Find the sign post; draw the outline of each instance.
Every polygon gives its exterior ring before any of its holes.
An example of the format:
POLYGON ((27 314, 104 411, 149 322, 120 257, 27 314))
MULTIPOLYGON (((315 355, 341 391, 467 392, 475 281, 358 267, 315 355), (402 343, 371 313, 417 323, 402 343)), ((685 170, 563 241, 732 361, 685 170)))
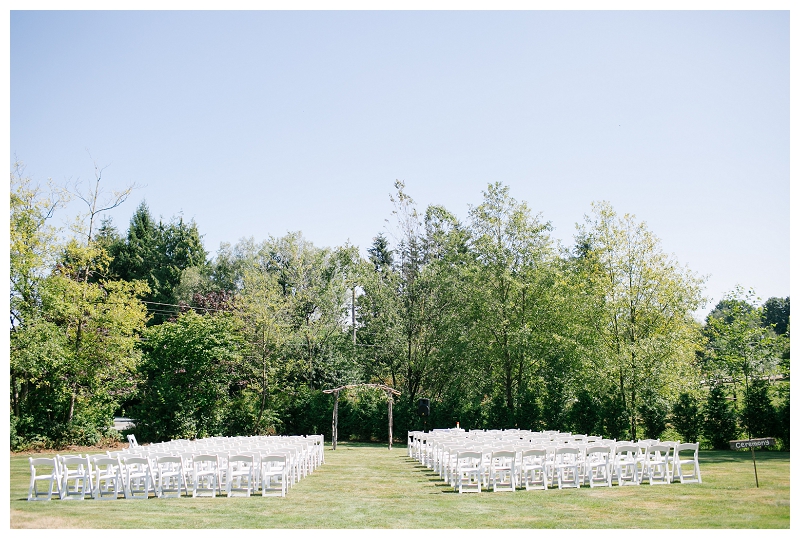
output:
POLYGON ((756 487, 759 488, 756 464, 754 449, 754 447, 767 447, 776 445, 774 438, 755 438, 757 439, 737 440, 730 441, 730 446, 731 450, 750 449, 754 467, 754 472, 756 484, 756 487))

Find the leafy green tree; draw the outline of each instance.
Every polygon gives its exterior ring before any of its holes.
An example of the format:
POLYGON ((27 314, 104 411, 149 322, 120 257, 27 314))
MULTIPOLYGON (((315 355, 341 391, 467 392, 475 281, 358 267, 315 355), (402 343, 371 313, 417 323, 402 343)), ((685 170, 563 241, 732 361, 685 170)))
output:
POLYGON ((55 190, 52 186, 46 191, 30 178, 24 175, 24 165, 16 162, 10 176, 10 321, 12 329, 23 325, 28 317, 37 316, 40 308, 40 301, 38 295, 39 284, 46 276, 48 268, 52 265, 57 249, 57 229, 49 223, 54 213, 66 200, 65 195, 55 190))
POLYGON ((69 443, 94 443, 110 427, 114 410, 134 388, 138 355, 135 344, 146 319, 146 311, 138 298, 148 290, 143 282, 115 282, 102 279, 108 260, 105 250, 98 246, 93 229, 101 212, 124 201, 130 189, 113 193, 110 198, 103 198, 98 171, 96 184, 86 192, 75 194, 88 205, 83 227, 78 221, 72 231, 77 234, 64 245, 55 244, 54 235, 45 224, 54 207, 52 197, 41 198, 38 190, 27 180, 17 182, 12 199, 12 314, 11 357, 13 411, 15 415, 15 438, 57 446, 69 443), (57 253, 55 268, 47 263, 52 253, 57 253))
POLYGON ((743 392, 744 401, 748 401, 754 381, 761 380, 778 374, 781 356, 781 340, 771 328, 763 325, 763 306, 758 306, 754 293, 737 287, 708 315, 704 331, 708 338, 708 343, 704 360, 704 369, 712 376, 728 376, 733 383, 734 398, 737 392, 743 392))
POLYGON ((684 441, 691 443, 697 442, 703 427, 703 420, 698 401, 696 397, 692 394, 687 392, 682 392, 679 396, 672 409, 671 422, 675 429, 684 441))
POLYGON ((730 405, 723 387, 722 383, 715 383, 711 387, 703 410, 704 418, 703 435, 709 442, 713 449, 728 449, 730 440, 736 439, 738 431, 735 412, 730 405))
POLYGON ((199 315, 190 311, 177 317, 176 322, 168 322, 147 328, 141 346, 144 356, 140 371, 144 379, 140 391, 140 404, 131 411, 136 419, 136 434, 144 441, 161 441, 176 438, 197 438, 229 434, 228 423, 232 405, 247 385, 242 370, 244 343, 240 333, 242 323, 231 314, 199 315))
POLYGON ((697 328, 690 315, 701 303, 700 288, 702 281, 663 252, 658 239, 631 215, 618 216, 607 202, 593 205, 593 213, 579 229, 576 244, 584 246, 583 264, 589 268, 585 273, 591 281, 587 287, 592 293, 586 298, 594 304, 594 329, 606 360, 605 367, 597 371, 607 378, 615 380, 629 423, 631 436, 636 439, 642 394, 647 390, 656 392, 666 397, 677 392, 686 377, 693 376, 693 362, 697 339, 697 328))
POLYGON ((508 417, 514 417, 515 388, 522 391, 527 372, 532 367, 531 347, 536 322, 535 316, 548 289, 534 285, 537 270, 552 253, 548 234, 550 223, 540 223, 537 216, 532 216, 526 204, 518 202, 509 196, 509 188, 497 183, 488 186, 483 203, 470 210, 471 251, 474 257, 473 286, 477 293, 473 296, 476 301, 473 308, 473 337, 476 342, 483 344, 482 355, 495 366, 494 381, 503 391, 503 397, 508 417))
POLYGON ((762 320, 762 324, 768 327, 772 327, 777 335, 785 335, 789 328, 790 306, 790 297, 783 298, 771 297, 763 304, 762 320))
POLYGON ((47 191, 24 174, 24 165, 15 162, 10 178, 10 356, 11 410, 14 421, 12 436, 22 444, 25 438, 17 435, 17 429, 31 437, 35 431, 41 434, 48 431, 50 425, 57 421, 47 403, 50 399, 58 400, 64 390, 60 383, 64 341, 58 328, 43 317, 41 301, 41 287, 55 258, 57 229, 49 223, 56 209, 64 203, 64 196, 51 187, 47 191), (31 397, 37 393, 43 397, 41 401, 31 397))
POLYGON ((369 320, 389 330, 382 342, 390 354, 399 353, 387 362, 393 383, 402 387, 404 396, 411 405, 423 391, 439 394, 445 391, 441 361, 445 361, 450 372, 457 370, 458 361, 447 361, 445 357, 457 359, 443 350, 452 347, 463 350, 457 342, 458 324, 455 314, 464 290, 456 276, 461 269, 458 246, 464 242, 463 230, 453 215, 440 207, 429 207, 423 217, 418 213, 413 199, 405 193, 403 183, 399 181, 394 184, 398 192, 391 199, 395 207, 396 227, 393 271, 377 271, 371 280, 365 280, 365 294, 358 300, 364 304, 362 322, 366 330, 369 320))
POLYGON ((400 385, 402 360, 406 350, 403 345, 402 304, 398 294, 401 280, 399 272, 394 267, 393 251, 389 250, 389 241, 380 233, 373 240, 372 246, 368 250, 371 265, 361 268, 360 280, 362 293, 357 297, 357 347, 363 367, 365 380, 371 382, 386 383, 394 388, 400 385))

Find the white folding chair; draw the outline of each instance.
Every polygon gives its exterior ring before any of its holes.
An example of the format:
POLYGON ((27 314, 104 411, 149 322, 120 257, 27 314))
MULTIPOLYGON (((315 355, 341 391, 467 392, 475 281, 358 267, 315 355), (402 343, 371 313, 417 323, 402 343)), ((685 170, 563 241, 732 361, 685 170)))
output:
POLYGON ((53 494, 57 494, 61 499, 61 485, 60 470, 58 462, 56 458, 35 458, 29 457, 30 470, 31 476, 28 501, 49 501, 53 494), (38 490, 40 482, 46 482, 48 486, 46 492, 38 490))
POLYGON ((579 488, 581 479, 579 469, 578 448, 573 446, 565 446, 561 447, 557 447, 554 454, 555 458, 554 465, 555 474, 557 478, 559 489, 566 488, 579 488))
POLYGON ((659 484, 670 484, 670 464, 668 460, 670 449, 668 446, 660 444, 654 444, 647 447, 644 459, 644 464, 646 471, 646 476, 650 485, 659 484))
POLYGON ((595 444, 587 448, 585 461, 586 473, 590 487, 601 486, 612 486, 611 455, 611 449, 607 446, 595 444))
POLYGON ((124 484, 118 458, 111 458, 103 455, 94 457, 94 488, 92 492, 93 499, 104 500, 114 500, 118 499, 120 492, 124 492, 124 484))
POLYGON ((521 468, 522 481, 524 482, 526 490, 540 489, 547 490, 546 455, 546 449, 542 448, 535 448, 522 451, 521 468))
POLYGON ((151 491, 156 495, 154 479, 149 459, 145 457, 133 456, 123 457, 124 475, 124 492, 126 499, 147 499, 151 491))
POLYGON ((683 443, 678 446, 674 456, 677 461, 677 469, 679 478, 681 483, 702 483, 699 464, 699 443, 683 443), (685 458, 681 457, 681 452, 692 452, 691 458, 685 458), (688 465, 692 468, 687 471, 686 466, 688 465))
POLYGON ((193 474, 192 497, 208 496, 215 497, 219 486, 219 462, 217 454, 199 454, 193 456, 193 474))
POLYGON ((254 489, 254 476, 253 455, 233 454, 228 457, 228 467, 226 476, 228 497, 237 496, 242 496, 249 497, 254 489))
POLYGON ((491 455, 490 472, 492 487, 494 492, 503 491, 515 491, 516 487, 516 477, 517 475, 515 463, 516 451, 500 450, 502 451, 493 451, 491 455))
POLYGON ((458 488, 459 494, 466 492, 481 492, 481 486, 483 470, 483 464, 482 453, 477 451, 462 451, 457 454, 457 468, 458 488))
POLYGON ((274 454, 268 453, 261 455, 260 475, 261 481, 262 496, 276 496, 285 497, 287 488, 288 476, 287 456, 284 454, 274 454), (273 481, 277 485, 273 487, 273 481))
POLYGON ((74 456, 61 456, 59 460, 60 464, 60 471, 62 483, 61 494, 61 500, 84 500, 87 494, 91 494, 91 482, 88 457, 74 456))
POLYGON ((161 456, 156 458, 156 493, 159 498, 180 498, 182 488, 188 492, 184 480, 185 474, 183 468, 183 459, 179 456, 161 456))
POLYGON ((639 464, 639 448, 637 445, 628 443, 616 444, 614 452, 614 471, 619 486, 630 485, 640 485, 640 477, 638 468, 639 464))
POLYGON ((680 444, 680 441, 662 441, 661 444, 668 447, 670 451, 667 455, 667 459, 669 480, 670 483, 675 480, 675 476, 677 472, 676 465, 677 463, 675 458, 676 454, 677 448, 680 444))

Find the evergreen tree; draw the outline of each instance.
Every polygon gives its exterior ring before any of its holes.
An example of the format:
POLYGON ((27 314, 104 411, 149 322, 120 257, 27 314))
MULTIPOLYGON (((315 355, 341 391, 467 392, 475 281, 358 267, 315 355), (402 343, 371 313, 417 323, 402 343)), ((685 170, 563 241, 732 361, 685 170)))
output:
POLYGON ((602 429, 600 413, 601 409, 597 400, 589 391, 584 390, 579 392, 576 401, 571 405, 570 414, 572 429, 576 432, 591 435, 596 435, 600 434, 602 429))
POLYGON ((673 405, 671 420, 673 426, 685 442, 693 443, 697 441, 703 428, 702 417, 697 399, 690 393, 684 392, 679 395, 677 402, 673 405))
POLYGON ((146 203, 143 200, 132 217, 125 239, 119 238, 109 242, 108 251, 112 258, 109 267, 109 273, 123 280, 145 280, 150 288, 150 293, 144 298, 153 313, 150 325, 160 323, 178 314, 178 309, 169 305, 178 303, 174 291, 181 282, 184 269, 195 267, 204 267, 207 254, 202 244, 202 240, 196 225, 193 221, 186 223, 182 218, 174 219, 169 223, 157 222, 152 216, 146 203))
POLYGON ((753 380, 745 396, 745 401, 741 416, 743 429, 753 437, 762 437, 773 436, 776 432, 777 415, 769 394, 769 386, 766 380, 758 379, 753 380))
POLYGON ((786 394, 778 408, 777 413, 777 419, 776 436, 782 441, 783 449, 788 451, 790 446, 790 404, 788 392, 786 390, 786 394))
POLYGON ((639 414, 641 418, 645 438, 658 439, 666 428, 667 416, 669 411, 667 402, 664 398, 651 388, 646 388, 642 395, 642 402, 639 409, 639 414))
POLYGON ((722 383, 715 383, 710 389, 704 409, 704 419, 703 432, 704 436, 709 442, 713 449, 725 449, 729 448, 729 441, 735 439, 737 435, 736 417, 735 413, 727 399, 722 383))

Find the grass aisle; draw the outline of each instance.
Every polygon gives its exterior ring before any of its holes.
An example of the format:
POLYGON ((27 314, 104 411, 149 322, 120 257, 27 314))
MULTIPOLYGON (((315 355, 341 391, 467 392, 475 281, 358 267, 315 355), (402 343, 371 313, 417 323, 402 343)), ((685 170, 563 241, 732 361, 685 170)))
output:
POLYGON ((572 490, 526 491, 458 495, 435 474, 407 457, 405 447, 395 447, 390 453, 385 446, 341 443, 335 452, 326 447, 326 463, 292 488, 286 498, 241 498, 93 501, 56 501, 36 503, 26 501, 29 477, 27 455, 11 456, 11 528, 75 527, 81 528, 514 528, 789 528, 789 453, 761 452, 757 456, 761 489, 755 489, 749 452, 701 451, 702 485, 636 486, 572 490))

